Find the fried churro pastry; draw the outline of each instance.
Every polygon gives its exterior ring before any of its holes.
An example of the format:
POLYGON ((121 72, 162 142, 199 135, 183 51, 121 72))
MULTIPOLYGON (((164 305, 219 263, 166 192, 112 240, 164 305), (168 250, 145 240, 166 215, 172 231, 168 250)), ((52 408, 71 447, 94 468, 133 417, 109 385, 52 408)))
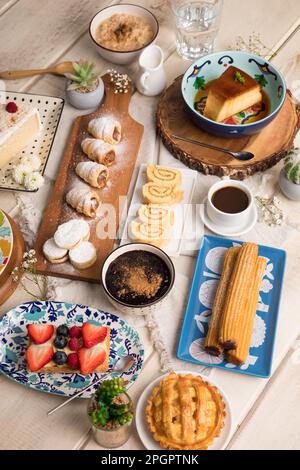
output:
POLYGON ((239 247, 233 247, 228 249, 225 255, 222 273, 214 301, 210 323, 208 333, 205 340, 205 348, 208 353, 212 355, 216 356, 220 355, 223 351, 223 347, 219 341, 219 328, 221 317, 223 312, 226 299, 227 292, 229 285, 231 276, 234 268, 238 253, 242 249, 239 247))
POLYGON ((242 247, 239 253, 233 270, 228 289, 224 310, 221 321, 220 326, 219 340, 225 350, 237 349, 238 344, 238 340, 240 336, 240 331, 241 319, 245 314, 246 305, 253 300, 252 285, 258 257, 258 245, 251 243, 245 243, 242 247))
POLYGON ((250 347, 255 317, 259 295, 260 286, 265 272, 267 262, 265 258, 259 257, 256 263, 251 293, 249 300, 246 305, 245 311, 240 325, 240 335, 238 340, 236 350, 228 351, 226 357, 228 361, 237 365, 243 364, 246 360, 248 356, 250 347))

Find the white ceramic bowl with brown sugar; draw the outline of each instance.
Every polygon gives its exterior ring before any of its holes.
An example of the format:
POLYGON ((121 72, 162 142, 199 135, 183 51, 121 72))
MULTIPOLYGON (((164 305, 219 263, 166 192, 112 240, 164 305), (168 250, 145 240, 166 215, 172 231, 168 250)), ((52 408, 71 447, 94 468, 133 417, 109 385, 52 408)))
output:
POLYGON ((133 62, 146 47, 155 41, 159 30, 158 22, 156 18, 150 11, 143 7, 131 4, 120 4, 107 7, 99 11, 93 18, 90 23, 89 34, 99 54, 106 60, 112 63, 124 65, 133 62), (139 18, 134 22, 133 17, 139 18), (132 24, 134 24, 134 28, 132 30, 132 24))
POLYGON ((161 249, 149 244, 139 243, 131 243, 120 246, 110 253, 104 262, 101 274, 101 280, 104 291, 108 299, 114 307, 123 313, 134 315, 146 315, 153 312, 162 305, 172 289, 175 279, 175 269, 172 261, 168 255, 161 249), (146 302, 141 302, 140 297, 131 302, 126 295, 122 297, 118 297, 115 293, 112 283, 117 284, 119 291, 124 291, 135 282, 138 284, 136 289, 143 289, 144 293, 145 283, 143 279, 144 276, 139 274, 139 263, 138 256, 144 253, 147 255, 147 263, 145 272, 149 280, 149 284, 146 288, 151 290, 157 281, 156 273, 163 273, 160 287, 153 291, 146 302), (127 256, 127 266, 133 270, 132 275, 129 280, 124 281, 119 269, 115 267, 116 262, 121 259, 125 260, 123 255, 127 256), (133 256, 128 264, 128 254, 133 256), (122 280, 118 281, 121 276, 122 280))

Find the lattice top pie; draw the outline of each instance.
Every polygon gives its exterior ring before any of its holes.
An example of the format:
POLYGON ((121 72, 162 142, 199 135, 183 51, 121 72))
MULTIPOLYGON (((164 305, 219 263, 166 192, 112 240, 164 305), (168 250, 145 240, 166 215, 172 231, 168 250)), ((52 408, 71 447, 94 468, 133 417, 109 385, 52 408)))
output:
POLYGON ((190 375, 179 375, 172 373, 162 380, 153 390, 146 409, 146 419, 154 438, 164 448, 183 450, 206 450, 212 442, 220 433, 224 425, 225 411, 225 405, 221 396, 217 388, 210 385, 198 376, 190 375))

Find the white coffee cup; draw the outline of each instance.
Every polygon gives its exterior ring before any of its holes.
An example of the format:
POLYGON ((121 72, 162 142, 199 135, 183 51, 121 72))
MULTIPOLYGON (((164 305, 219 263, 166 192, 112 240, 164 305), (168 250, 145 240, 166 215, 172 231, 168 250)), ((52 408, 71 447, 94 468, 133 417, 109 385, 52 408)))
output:
POLYGON ((144 49, 139 58, 139 70, 137 75, 136 84, 138 91, 143 94, 147 96, 155 96, 160 94, 165 89, 166 85, 166 75, 164 70, 163 59, 163 52, 161 48, 157 45, 153 44, 144 49))
POLYGON ((233 180, 228 178, 218 182, 211 186, 208 193, 207 202, 207 212, 208 216, 214 223, 224 227, 239 227, 244 225, 249 219, 250 214, 254 204, 254 200, 253 196, 251 192, 245 184, 239 181, 233 180), (234 187, 239 189, 243 191, 248 197, 249 202, 247 208, 241 212, 235 213, 230 213, 224 212, 215 207, 212 201, 214 194, 221 189, 227 187, 234 187))

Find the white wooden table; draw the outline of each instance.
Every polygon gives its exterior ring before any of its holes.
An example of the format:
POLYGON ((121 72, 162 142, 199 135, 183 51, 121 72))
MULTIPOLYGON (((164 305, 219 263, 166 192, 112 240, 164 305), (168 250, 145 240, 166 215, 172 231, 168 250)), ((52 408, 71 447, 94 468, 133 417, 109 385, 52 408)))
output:
MULTIPOLYGON (((287 242, 288 261, 274 359, 274 372, 270 381, 214 370, 211 377, 223 387, 232 402, 234 429, 228 449, 300 449, 299 423, 300 415, 300 365, 293 361, 293 345, 300 332, 298 301, 300 277, 300 243, 299 234, 287 242)), ((46 67, 58 61, 84 58, 94 61, 99 69, 105 71, 109 66, 94 51, 87 32, 90 18, 103 6, 124 2, 104 0, 12 0, 0 0, 0 69, 14 69, 46 67)), ((89 426, 86 416, 86 403, 79 400, 47 419, 46 411, 60 402, 62 398, 31 391, 0 376, 0 449, 98 449, 89 432, 89 426)), ((279 51, 273 62, 284 71, 289 71, 289 65, 299 52, 300 0, 269 0, 265 2, 258 0, 226 0, 217 46, 220 50, 234 44, 236 37, 241 34, 246 40, 253 31, 259 33, 263 42, 274 51, 279 51), (293 31, 297 32, 289 41, 285 41, 293 31)), ((138 163, 149 161, 160 162, 161 145, 155 133, 154 117, 157 99, 146 98, 136 93, 132 100, 130 110, 133 116, 145 125, 145 132, 138 163)), ((187 68, 188 64, 176 54, 173 29, 164 7, 154 8, 163 3, 157 0, 144 0, 135 2, 150 8, 158 17, 160 25, 158 44, 164 49, 166 70, 170 82, 187 68)), ((64 81, 61 77, 45 76, 8 83, 8 90, 35 92, 64 97, 64 81)), ((46 173, 49 178, 54 180, 72 121, 76 114, 75 110, 66 105, 46 173)), ((159 372, 158 358, 151 345, 146 331, 140 330, 146 351, 146 359, 140 378, 130 391, 136 399, 145 387, 159 372)), ((175 260, 176 270, 192 278, 194 266, 194 258, 180 257, 175 260)), ((0 309, 0 315, 19 303, 30 299, 19 289, 0 309)), ((9 212, 15 205, 14 194, 7 192, 0 192, 0 207, 9 212)), ((300 219, 300 206, 284 199, 284 206, 294 218, 300 219)), ((144 448, 135 433, 123 449, 140 449, 144 448)), ((136 67, 132 66, 126 70, 132 74, 136 67)))

